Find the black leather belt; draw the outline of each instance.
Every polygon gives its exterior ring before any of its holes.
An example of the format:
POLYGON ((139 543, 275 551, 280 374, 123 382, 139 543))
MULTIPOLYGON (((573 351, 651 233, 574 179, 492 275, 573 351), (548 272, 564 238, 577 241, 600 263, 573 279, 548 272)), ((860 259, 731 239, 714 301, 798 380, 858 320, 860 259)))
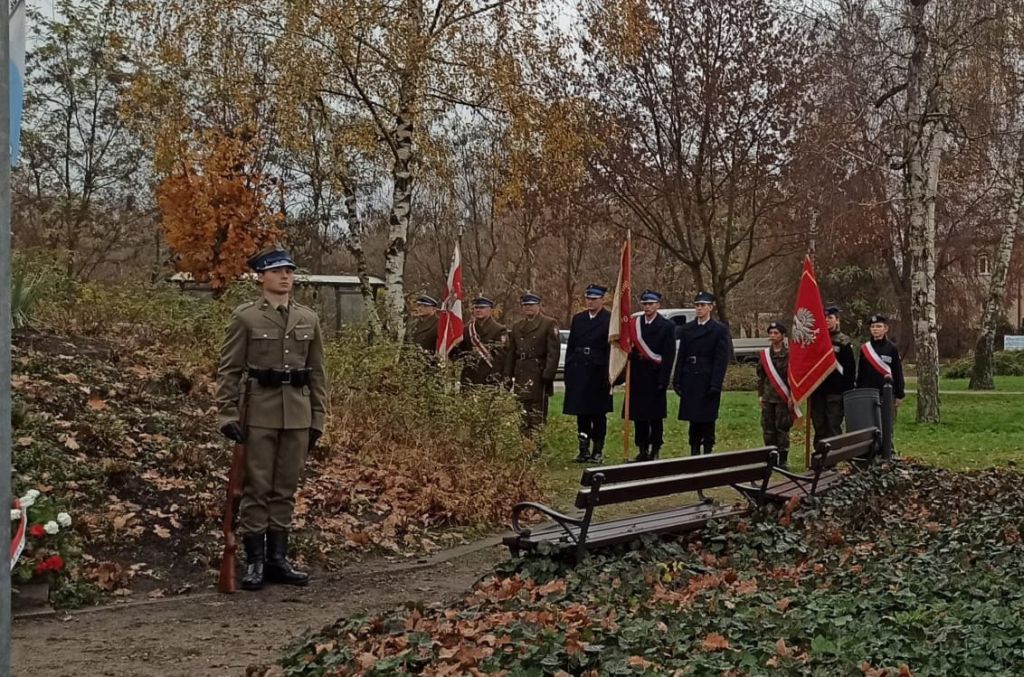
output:
POLYGON ((263 387, 280 387, 284 385, 290 385, 294 387, 301 387, 310 385, 312 369, 307 368, 295 370, 259 369, 248 369, 249 376, 254 379, 263 387))
POLYGON ((590 346, 580 347, 574 348, 575 352, 580 353, 584 355, 590 355, 592 351, 590 346))

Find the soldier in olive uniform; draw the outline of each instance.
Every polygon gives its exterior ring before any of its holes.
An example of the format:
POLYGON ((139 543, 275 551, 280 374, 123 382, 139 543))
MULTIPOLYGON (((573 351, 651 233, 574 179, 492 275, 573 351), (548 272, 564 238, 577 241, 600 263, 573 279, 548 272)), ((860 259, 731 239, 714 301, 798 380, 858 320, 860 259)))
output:
POLYGON ((246 444, 245 482, 239 508, 238 522, 247 558, 247 569, 242 581, 242 589, 257 590, 266 582, 306 585, 309 575, 294 568, 287 556, 295 493, 308 451, 314 447, 322 434, 327 402, 325 369, 320 325, 315 311, 290 299, 296 266, 287 251, 277 249, 260 253, 248 261, 263 287, 260 300, 243 304, 234 310, 222 344, 216 391, 220 430, 227 438, 246 444), (240 420, 240 402, 247 397, 247 420, 240 420))
POLYGON ((761 413, 761 422, 764 444, 768 446, 776 446, 779 454, 779 466, 788 470, 788 457, 793 416, 787 382, 788 366, 788 347, 785 342, 786 330, 785 326, 778 322, 773 322, 768 325, 767 332, 771 345, 762 352, 757 367, 757 390, 761 413))
POLYGON ((527 293, 520 298, 521 308, 525 317, 512 327, 505 367, 505 379, 514 381, 513 389, 523 409, 523 432, 531 435, 546 421, 548 398, 553 392, 553 383, 560 356, 560 344, 556 320, 541 313, 541 298, 535 294, 527 293))
POLYGON ((829 374, 810 396, 808 405, 814 430, 813 442, 816 446, 819 440, 841 434, 844 414, 843 405, 843 394, 855 387, 856 366, 852 344, 849 338, 840 331, 840 317, 841 309, 837 306, 831 305, 825 308, 826 320, 834 353, 839 367, 829 374))
POLYGON ((464 364, 461 375, 462 386, 501 386, 505 364, 505 351, 508 345, 508 331, 506 327, 495 320, 492 316, 495 304, 491 299, 482 296, 472 299, 473 319, 465 325, 463 341, 456 347, 456 355, 464 364))
POLYGON ((406 342, 417 345, 430 354, 434 354, 437 350, 438 329, 439 321, 438 315, 440 304, 437 300, 427 295, 421 295, 417 300, 414 307, 414 316, 411 320, 406 335, 406 342))

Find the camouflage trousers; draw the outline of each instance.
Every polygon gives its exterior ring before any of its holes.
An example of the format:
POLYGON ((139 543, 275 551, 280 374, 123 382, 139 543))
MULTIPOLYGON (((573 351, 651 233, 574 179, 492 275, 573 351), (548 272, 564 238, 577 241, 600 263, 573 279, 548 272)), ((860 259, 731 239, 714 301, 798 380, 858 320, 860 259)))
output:
POLYGON ((761 411, 761 422, 765 446, 777 446, 779 453, 779 465, 788 465, 788 456, 790 444, 790 430, 792 426, 792 420, 789 408, 785 403, 764 402, 761 411))
POLYGON ((809 405, 812 424, 814 429, 813 442, 815 449, 820 439, 832 437, 841 434, 844 415, 842 394, 824 394, 816 391, 809 397, 809 405))

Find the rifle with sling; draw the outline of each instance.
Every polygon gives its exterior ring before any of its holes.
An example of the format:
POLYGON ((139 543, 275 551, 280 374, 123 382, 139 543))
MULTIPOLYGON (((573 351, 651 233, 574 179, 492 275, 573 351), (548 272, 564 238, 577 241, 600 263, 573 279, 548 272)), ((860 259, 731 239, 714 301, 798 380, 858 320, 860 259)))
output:
MULTIPOLYGON (((220 593, 232 593, 236 591, 236 575, 235 564, 237 545, 234 529, 243 488, 246 458, 246 445, 244 441, 235 443, 232 453, 232 459, 228 477, 226 497, 223 518, 224 549, 221 558, 219 576, 217 588, 220 593)), ((239 421, 243 431, 247 434, 247 413, 250 390, 249 378, 246 377, 242 402, 239 413, 239 421)))

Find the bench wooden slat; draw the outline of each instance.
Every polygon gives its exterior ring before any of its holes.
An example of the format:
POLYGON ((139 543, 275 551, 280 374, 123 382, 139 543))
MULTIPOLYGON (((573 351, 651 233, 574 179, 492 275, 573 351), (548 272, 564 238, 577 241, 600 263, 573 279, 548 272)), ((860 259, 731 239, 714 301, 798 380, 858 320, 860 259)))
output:
MULTIPOLYGON (((680 533, 700 528, 711 519, 748 513, 750 508, 733 506, 720 506, 712 504, 693 504, 669 510, 614 519, 593 524, 587 534, 587 545, 596 547, 631 541, 644 534, 680 533)), ((527 535, 505 537, 505 544, 515 543, 520 547, 528 549, 534 548, 544 541, 557 548, 576 547, 572 541, 558 525, 549 525, 527 535)), ((574 534, 578 536, 579 530, 573 527, 574 534)))
POLYGON ((580 484, 586 487, 592 486, 594 476, 599 473, 603 475, 605 485, 673 475, 693 474, 736 466, 767 462, 770 455, 775 449, 771 446, 753 449, 722 453, 607 466, 590 468, 585 469, 581 477, 580 484))
MULTIPOLYGON (((698 473, 647 479, 601 486, 596 495, 596 505, 609 505, 641 499, 658 497, 760 480, 764 479, 769 467, 767 463, 760 463, 698 473)), ((576 508, 585 508, 592 503, 593 488, 584 488, 577 493, 576 508)))
MULTIPOLYGON (((787 502, 792 497, 797 496, 802 498, 808 496, 811 490, 810 480, 801 482, 791 479, 786 480, 768 486, 764 498, 775 503, 787 502)), ((825 471, 819 477, 815 493, 822 491, 839 482, 843 476, 837 471, 825 471)))

